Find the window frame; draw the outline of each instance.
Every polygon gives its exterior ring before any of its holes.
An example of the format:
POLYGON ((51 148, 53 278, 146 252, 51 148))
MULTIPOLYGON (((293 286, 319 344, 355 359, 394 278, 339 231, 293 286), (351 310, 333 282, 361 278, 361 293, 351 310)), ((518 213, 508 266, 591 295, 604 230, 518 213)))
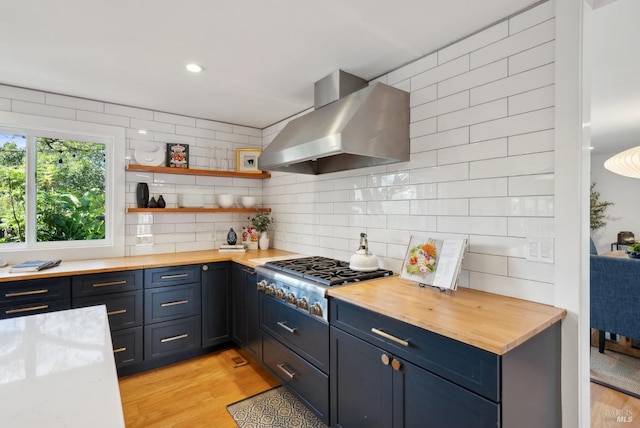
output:
POLYGON ((26 135, 28 147, 26 165, 26 241, 22 243, 12 243, 0 244, 0 251, 4 254, 3 258, 10 263, 15 263, 29 259, 50 258, 72 260, 89 259, 105 257, 120 257, 125 255, 125 215, 124 211, 125 189, 125 128, 39 116, 0 112, 0 131, 26 135), (51 137, 105 144, 105 239, 91 240, 37 242, 35 234, 36 188, 35 176, 32 169, 36 167, 35 137, 51 137))

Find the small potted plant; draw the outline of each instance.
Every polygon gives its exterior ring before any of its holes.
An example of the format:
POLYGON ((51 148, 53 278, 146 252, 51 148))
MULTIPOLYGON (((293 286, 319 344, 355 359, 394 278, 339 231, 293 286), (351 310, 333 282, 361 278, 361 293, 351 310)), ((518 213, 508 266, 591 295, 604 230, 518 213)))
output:
POLYGON ((273 221, 268 212, 258 212, 255 216, 250 218, 251 223, 254 228, 260 233, 259 243, 259 247, 261 250, 265 250, 269 248, 269 236, 267 232, 270 225, 273 221))

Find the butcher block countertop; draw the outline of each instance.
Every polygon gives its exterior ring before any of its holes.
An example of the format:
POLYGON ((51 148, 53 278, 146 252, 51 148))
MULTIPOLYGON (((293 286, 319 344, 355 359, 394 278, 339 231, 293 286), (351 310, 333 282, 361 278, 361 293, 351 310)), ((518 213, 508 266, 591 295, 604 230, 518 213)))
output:
POLYGON ((566 316, 566 310, 543 304, 465 288, 442 292, 434 288, 417 286, 417 283, 396 276, 387 278, 364 282, 347 286, 331 288, 328 292, 329 296, 405 322, 410 324, 499 355, 503 355, 566 316))
POLYGON ((217 250, 171 253, 151 255, 71 261, 63 260, 59 266, 38 272, 31 272, 9 273, 10 266, 0 268, 0 283, 18 280, 35 279, 75 275, 120 271, 192 264, 231 261, 237 262, 250 267, 254 267, 261 264, 272 258, 279 258, 296 257, 295 253, 274 249, 267 250, 248 250, 244 253, 221 252, 217 250))

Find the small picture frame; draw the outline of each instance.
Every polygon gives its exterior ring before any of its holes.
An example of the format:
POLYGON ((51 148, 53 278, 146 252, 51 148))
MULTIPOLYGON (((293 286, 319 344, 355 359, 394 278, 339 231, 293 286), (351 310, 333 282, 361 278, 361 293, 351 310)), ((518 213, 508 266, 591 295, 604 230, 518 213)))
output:
POLYGON ((166 166, 173 168, 189 168, 189 144, 173 143, 167 143, 166 158, 166 166))
POLYGON ((256 148, 243 148, 237 149, 236 158, 236 168, 238 172, 253 173, 261 173, 262 171, 258 169, 258 156, 262 153, 262 149, 256 148))

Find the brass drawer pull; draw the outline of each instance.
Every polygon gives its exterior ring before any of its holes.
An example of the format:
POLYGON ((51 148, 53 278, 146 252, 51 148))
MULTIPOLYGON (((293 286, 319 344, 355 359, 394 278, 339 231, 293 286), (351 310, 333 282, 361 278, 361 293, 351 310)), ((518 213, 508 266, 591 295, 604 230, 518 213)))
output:
POLYGON ((277 364, 277 367, 287 376, 291 379, 294 379, 296 374, 295 372, 291 372, 285 368, 285 364, 283 363, 279 364, 277 364))
POLYGON ((5 314, 9 315, 10 314, 20 313, 34 311, 47 309, 50 307, 46 304, 42 305, 24 308, 7 310, 6 309, 5 314))
POLYGON ((128 349, 125 347, 119 347, 121 348, 114 349, 113 352, 115 354, 126 351, 128 349))
POLYGON ((178 305, 185 304, 189 302, 187 298, 183 300, 170 302, 163 303, 162 302, 161 307, 168 307, 178 305))
POLYGON ((294 334, 297 332, 297 328, 292 328, 287 325, 286 326, 286 321, 282 322, 277 322, 278 325, 290 333, 294 334))
POLYGON ((115 315, 123 314, 127 312, 127 310, 125 309, 118 309, 120 310, 116 310, 108 312, 107 313, 108 316, 115 315))
POLYGON ((167 338, 161 339, 161 343, 171 342, 171 341, 187 338, 189 335, 185 333, 186 334, 182 334, 167 338))
POLYGON ((34 295, 45 294, 49 292, 49 290, 47 289, 37 289, 39 290, 34 290, 18 292, 5 293, 5 297, 8 298, 12 297, 29 296, 34 295))
POLYGON ((410 342, 407 340, 401 339, 376 328, 371 328, 372 332, 385 338, 392 341, 407 347, 410 346, 410 342))
POLYGON ((94 283, 91 285, 95 288, 108 286, 123 285, 127 283, 127 281, 125 280, 119 280, 121 281, 116 281, 100 283, 94 283))
POLYGON ((163 280, 168 279, 172 279, 188 277, 190 275, 187 273, 181 273, 183 274, 165 275, 161 276, 162 281, 163 280))

